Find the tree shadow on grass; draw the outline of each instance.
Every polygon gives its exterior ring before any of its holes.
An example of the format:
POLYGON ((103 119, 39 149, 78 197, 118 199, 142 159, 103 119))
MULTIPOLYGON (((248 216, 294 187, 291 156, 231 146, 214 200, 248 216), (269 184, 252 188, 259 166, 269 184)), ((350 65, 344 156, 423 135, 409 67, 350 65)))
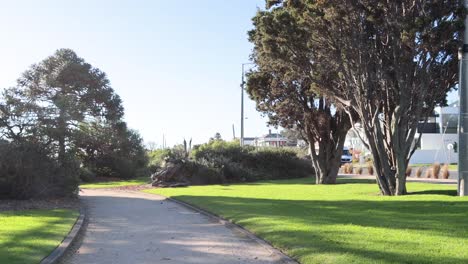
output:
POLYGON ((468 259, 466 256, 456 256, 452 254, 431 256, 425 252, 417 252, 421 244, 410 241, 402 240, 397 242, 375 239, 371 237, 365 237, 366 241, 370 244, 377 245, 386 245, 387 249, 380 247, 363 247, 356 241, 349 241, 352 243, 343 243, 332 237, 338 237, 343 235, 341 231, 331 231, 324 235, 320 233, 316 233, 312 236, 305 232, 297 231, 286 230, 282 231, 275 231, 259 234, 268 238, 273 237, 278 240, 269 242, 287 252, 293 257, 299 260, 306 259, 308 263, 422 263, 432 263, 436 264, 443 263, 451 263, 455 264, 462 263, 467 263, 468 259), (406 253, 391 251, 392 248, 407 248, 406 253))
MULTIPOLYGON (((238 184, 246 185, 250 185, 254 186, 274 184, 277 185, 289 185, 306 184, 315 185, 315 181, 316 181, 315 177, 307 177, 305 178, 285 179, 269 180, 265 180, 253 182, 232 183, 220 184, 223 186, 240 185, 238 184)), ((373 179, 356 179, 342 178, 338 178, 336 184, 336 185, 345 184, 360 184, 375 183, 377 182, 373 179)))
POLYGON ((424 191, 420 191, 410 192, 406 195, 436 195, 453 196, 457 196, 457 190, 426 190, 424 191))
POLYGON ((339 178, 341 179, 337 179, 337 183, 335 184, 363 184, 376 183, 376 180, 372 179, 355 179, 343 178, 339 178))

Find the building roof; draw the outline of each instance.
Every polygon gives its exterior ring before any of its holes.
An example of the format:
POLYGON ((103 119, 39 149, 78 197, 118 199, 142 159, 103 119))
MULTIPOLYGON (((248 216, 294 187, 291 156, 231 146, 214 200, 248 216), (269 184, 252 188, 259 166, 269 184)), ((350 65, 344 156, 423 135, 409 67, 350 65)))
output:
POLYGON ((281 134, 275 133, 270 133, 272 134, 267 134, 262 137, 264 138, 284 138, 281 134))

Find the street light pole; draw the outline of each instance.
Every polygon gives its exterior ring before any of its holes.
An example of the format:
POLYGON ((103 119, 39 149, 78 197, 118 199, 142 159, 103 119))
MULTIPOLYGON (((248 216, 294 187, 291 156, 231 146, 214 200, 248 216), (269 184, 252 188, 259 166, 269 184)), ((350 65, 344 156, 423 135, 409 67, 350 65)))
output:
POLYGON ((244 71, 245 65, 251 65, 254 63, 242 63, 242 74, 241 93, 241 129, 240 142, 240 146, 243 147, 244 145, 244 93, 245 87, 244 89, 245 81, 245 73, 244 71))
MULTIPOLYGON (((461 196, 468 196, 468 145, 467 147, 468 140, 468 14, 465 18, 465 28, 462 48, 459 56, 461 60, 459 64, 460 66, 460 73, 459 90, 460 98, 459 127, 459 151, 458 174, 458 194, 461 196)), ((464 5, 465 9, 468 9, 468 0, 464 0, 464 5)))

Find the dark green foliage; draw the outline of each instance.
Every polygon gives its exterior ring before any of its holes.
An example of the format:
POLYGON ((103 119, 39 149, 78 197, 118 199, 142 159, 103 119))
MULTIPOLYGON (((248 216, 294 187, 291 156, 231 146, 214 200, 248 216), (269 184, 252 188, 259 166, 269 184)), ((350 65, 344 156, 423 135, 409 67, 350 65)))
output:
MULTIPOLYGON (((287 7, 276 7, 265 11, 259 11, 252 20, 254 28, 248 34, 249 40, 254 46, 251 58, 256 65, 255 69, 248 73, 247 91, 252 99, 256 102, 257 110, 268 116, 270 124, 287 128, 294 128, 303 140, 309 143, 312 164, 316 172, 316 184, 335 184, 346 134, 351 126, 349 116, 341 107, 337 107, 334 98, 319 91, 318 86, 326 89, 336 77, 333 71, 320 71, 322 60, 312 48, 309 40, 315 33, 308 30, 287 7), (321 79, 327 79, 326 83, 320 82, 321 79)), ((268 6, 277 4, 281 1, 269 1, 268 6)))
POLYGON ((80 168, 79 175, 80 180, 86 182, 92 182, 96 180, 96 175, 93 170, 90 169, 86 167, 82 167, 84 168, 80 168))
MULTIPOLYGON (((432 114, 435 106, 446 104, 446 94, 458 84, 458 49, 461 45, 464 14, 465 10, 459 1, 401 0, 397 1, 379 0, 329 0, 325 1, 273 0, 267 2, 267 10, 259 12, 254 19, 254 30, 250 32, 249 38, 255 45, 253 57, 256 63, 266 57, 270 63, 259 64, 260 71, 253 73, 253 97, 269 110, 272 106, 280 109, 290 101, 276 99, 271 105, 271 98, 282 98, 283 94, 301 94, 303 90, 295 89, 288 93, 273 92, 271 97, 265 87, 280 88, 309 84, 302 79, 297 79, 295 75, 311 76, 310 85, 314 91, 331 99, 355 120, 359 120, 366 139, 365 145, 372 153, 376 175, 381 192, 385 195, 406 195, 406 170, 410 159, 418 145, 415 138, 419 124, 432 114), (298 70, 288 71, 289 75, 279 75, 287 65, 293 65, 298 70), (291 75, 296 81, 289 84, 291 75), (264 67, 274 68, 265 72, 264 67)), ((287 112, 291 107, 285 107, 285 117, 295 118, 297 112, 287 112)))
POLYGON ((198 146, 193 151, 192 156, 195 161, 208 167, 216 169, 221 173, 221 177, 229 182, 254 181, 264 179, 281 179, 307 177, 313 175, 313 170, 309 161, 299 158, 296 152, 290 149, 282 148, 268 148, 256 149, 252 147, 241 147, 234 142, 216 141, 198 146))
MULTIPOLYGON (((110 177, 128 179, 150 174, 145 170, 149 161, 146 152, 143 146, 143 141, 139 134, 135 131, 129 130, 124 122, 120 122, 116 124, 100 123, 83 124, 80 128, 79 135, 77 138, 77 146, 79 149, 79 156, 83 163, 84 167, 98 177, 110 177)), ((86 181, 87 175, 82 180, 86 181)))
POLYGON ((220 133, 218 132, 216 133, 215 133, 214 137, 210 138, 209 142, 210 141, 219 140, 217 141, 222 140, 223 140, 220 133))
POLYGON ((79 170, 78 163, 68 156, 64 159, 64 164, 59 164, 56 160, 51 158, 43 149, 32 143, 9 143, 4 141, 0 143, 0 198, 6 198, 27 199, 35 197, 44 197, 69 195, 77 191, 79 170))
POLYGON ((74 147, 78 124, 92 120, 119 121, 123 116, 123 110, 120 97, 115 94, 105 73, 87 63, 73 51, 68 49, 59 49, 53 55, 38 63, 33 65, 19 78, 16 86, 5 90, 0 108, 2 120, 0 129, 4 131, 4 136, 11 140, 28 139, 39 143, 57 153, 60 161, 66 154, 67 150, 74 147))
POLYGON ((0 170, 0 195, 16 198, 26 198, 44 196, 71 195, 76 190, 78 178, 89 181, 98 176, 105 176, 125 178, 133 178, 146 172, 147 159, 141 137, 134 131, 127 128, 126 123, 122 120, 124 112, 120 97, 114 92, 105 73, 86 62, 70 49, 60 49, 51 56, 32 66, 19 78, 16 86, 4 90, 0 102, 0 139, 5 141, 0 159, 2 166, 0 170))

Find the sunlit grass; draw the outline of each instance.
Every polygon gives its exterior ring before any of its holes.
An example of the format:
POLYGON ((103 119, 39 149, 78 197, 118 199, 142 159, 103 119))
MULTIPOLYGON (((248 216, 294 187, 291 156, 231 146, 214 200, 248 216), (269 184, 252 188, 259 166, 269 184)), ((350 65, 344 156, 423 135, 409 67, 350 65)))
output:
POLYGON ((145 192, 161 194, 193 204, 219 215, 245 227, 303 263, 468 263, 468 198, 456 198, 456 186, 418 183, 408 183, 408 189, 411 195, 400 197, 380 197, 377 185, 370 181, 342 180, 336 185, 321 186, 312 184, 313 179, 300 179, 302 180, 277 181, 249 184, 198 186, 184 188, 152 189, 145 192))
POLYGON ((39 263, 42 259, 50 254, 61 242, 71 229, 75 222, 79 214, 76 210, 64 210, 36 210, 14 211, 0 212, 0 263, 11 264, 39 263))

